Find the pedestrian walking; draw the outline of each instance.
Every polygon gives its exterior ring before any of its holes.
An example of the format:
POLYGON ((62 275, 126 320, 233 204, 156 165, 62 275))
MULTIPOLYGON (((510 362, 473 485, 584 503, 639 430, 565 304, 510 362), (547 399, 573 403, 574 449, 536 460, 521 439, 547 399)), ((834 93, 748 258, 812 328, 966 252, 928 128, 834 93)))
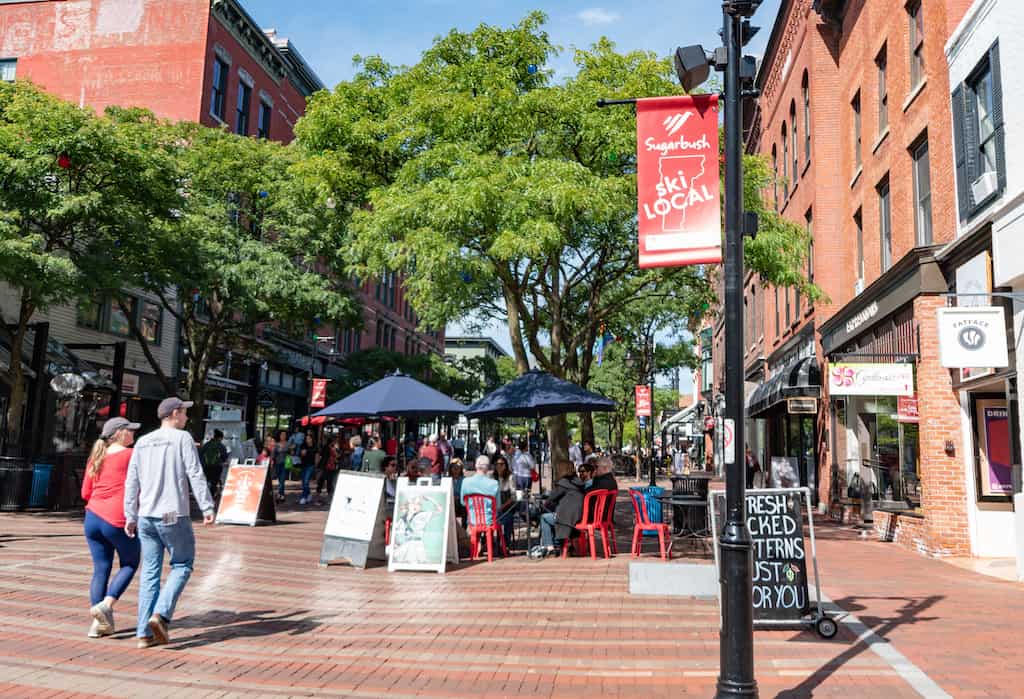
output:
POLYGON ((195 553, 195 538, 189 514, 189 484, 203 515, 203 523, 208 526, 214 523, 214 504, 209 492, 195 445, 190 434, 184 430, 187 420, 187 410, 194 404, 172 397, 161 402, 157 410, 162 427, 141 438, 136 444, 129 462, 124 496, 125 530, 129 536, 139 536, 142 558, 137 635, 139 648, 146 648, 169 642, 168 630, 179 598, 192 572, 195 553), (165 549, 170 555, 170 572, 162 588, 161 575, 165 549))
POLYGON ((320 505, 324 504, 320 497, 325 487, 329 496, 333 496, 334 488, 338 475, 339 463, 342 457, 342 440, 341 436, 335 436, 321 451, 316 459, 320 470, 316 490, 316 504, 320 505))
POLYGON ((224 469, 227 465, 230 453, 223 443, 224 433, 219 429, 214 429, 212 438, 204 444, 200 450, 200 457, 207 483, 212 496, 217 499, 220 490, 221 476, 224 469))
POLYGON ((511 460, 512 471, 515 478, 516 489, 523 490, 528 492, 532 489, 533 475, 537 467, 536 462, 528 450, 528 443, 524 438, 518 442, 518 448, 513 452, 511 460))
POLYGON ((301 465, 302 493, 299 502, 300 505, 304 505, 313 501, 310 493, 310 482, 316 468, 317 450, 312 433, 305 436, 305 442, 300 450, 299 455, 301 465))
POLYGON ((125 485, 135 432, 141 426, 120 416, 106 421, 88 459, 80 496, 86 501, 84 532, 93 561, 93 574, 90 586, 90 613, 93 619, 88 634, 89 639, 112 635, 115 631, 113 611, 116 604, 134 577, 140 561, 140 542, 125 532, 125 485), (111 582, 115 551, 119 560, 119 570, 111 582))

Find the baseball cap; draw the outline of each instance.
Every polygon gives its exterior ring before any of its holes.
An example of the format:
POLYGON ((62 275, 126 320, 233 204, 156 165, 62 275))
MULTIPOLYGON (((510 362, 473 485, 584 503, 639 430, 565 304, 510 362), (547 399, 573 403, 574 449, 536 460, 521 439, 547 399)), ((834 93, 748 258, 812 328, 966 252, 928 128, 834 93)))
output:
POLYGON ((175 410, 192 407, 194 403, 191 401, 183 401, 176 397, 170 397, 165 399, 159 404, 157 412, 158 419, 163 419, 171 415, 175 410))
POLYGON ((101 438, 108 439, 112 437, 118 430, 127 429, 134 431, 139 429, 141 425, 138 423, 134 423, 122 417, 114 417, 106 421, 103 425, 101 432, 101 438))

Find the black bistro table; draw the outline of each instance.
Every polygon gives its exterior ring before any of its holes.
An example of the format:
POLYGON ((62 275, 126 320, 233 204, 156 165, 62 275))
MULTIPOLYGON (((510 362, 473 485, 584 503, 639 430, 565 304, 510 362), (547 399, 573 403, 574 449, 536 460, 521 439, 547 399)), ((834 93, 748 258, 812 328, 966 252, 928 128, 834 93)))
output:
POLYGON ((709 488, 713 475, 707 472, 692 472, 688 474, 671 476, 672 493, 659 497, 664 506, 672 506, 672 539, 697 539, 703 541, 711 535, 707 521, 708 504, 707 500, 709 488))

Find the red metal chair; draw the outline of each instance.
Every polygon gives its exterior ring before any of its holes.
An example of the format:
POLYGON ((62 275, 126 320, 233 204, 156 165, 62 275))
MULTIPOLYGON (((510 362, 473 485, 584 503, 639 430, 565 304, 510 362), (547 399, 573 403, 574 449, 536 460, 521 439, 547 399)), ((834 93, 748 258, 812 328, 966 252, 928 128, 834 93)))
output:
MULTIPOLYGON (((596 560, 596 546, 595 531, 601 531, 605 557, 610 557, 608 549, 607 532, 603 527, 605 519, 604 512, 610 490, 594 490, 587 494, 584 499, 581 518, 574 528, 578 532, 576 548, 577 552, 581 552, 585 541, 589 544, 590 557, 596 560)), ((568 557, 568 539, 563 542, 562 553, 563 558, 568 557)))
POLYGON ((643 532, 653 530, 657 532, 659 541, 661 556, 663 560, 668 560, 666 542, 669 535, 668 525, 661 522, 652 522, 649 517, 644 493, 631 489, 630 494, 635 520, 632 543, 632 557, 639 557, 641 552, 643 532))
POLYGON ((470 538, 470 555, 471 561, 477 559, 479 551, 479 535, 486 535, 487 557, 489 562, 493 561, 493 544, 492 537, 497 538, 501 545, 502 554, 507 556, 507 547, 501 528, 495 516, 497 509, 495 497, 481 494, 471 494, 463 496, 463 502, 467 510, 468 533, 470 538), (490 515, 488 515, 488 502, 490 515))
POLYGON ((614 526, 614 517, 618 491, 607 490, 608 495, 604 505, 603 518, 598 526, 602 534, 602 539, 605 545, 605 554, 608 558, 608 544, 610 543, 611 553, 618 555, 616 537, 614 526))

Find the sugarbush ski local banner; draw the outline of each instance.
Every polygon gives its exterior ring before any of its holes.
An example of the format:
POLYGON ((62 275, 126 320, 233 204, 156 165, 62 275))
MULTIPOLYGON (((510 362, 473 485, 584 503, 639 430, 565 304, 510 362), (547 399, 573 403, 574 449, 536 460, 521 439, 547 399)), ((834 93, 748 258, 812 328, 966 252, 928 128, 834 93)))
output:
POLYGON ((721 234, 717 95, 695 95, 637 99, 637 162, 639 266, 644 268, 716 263, 721 261, 721 234))

